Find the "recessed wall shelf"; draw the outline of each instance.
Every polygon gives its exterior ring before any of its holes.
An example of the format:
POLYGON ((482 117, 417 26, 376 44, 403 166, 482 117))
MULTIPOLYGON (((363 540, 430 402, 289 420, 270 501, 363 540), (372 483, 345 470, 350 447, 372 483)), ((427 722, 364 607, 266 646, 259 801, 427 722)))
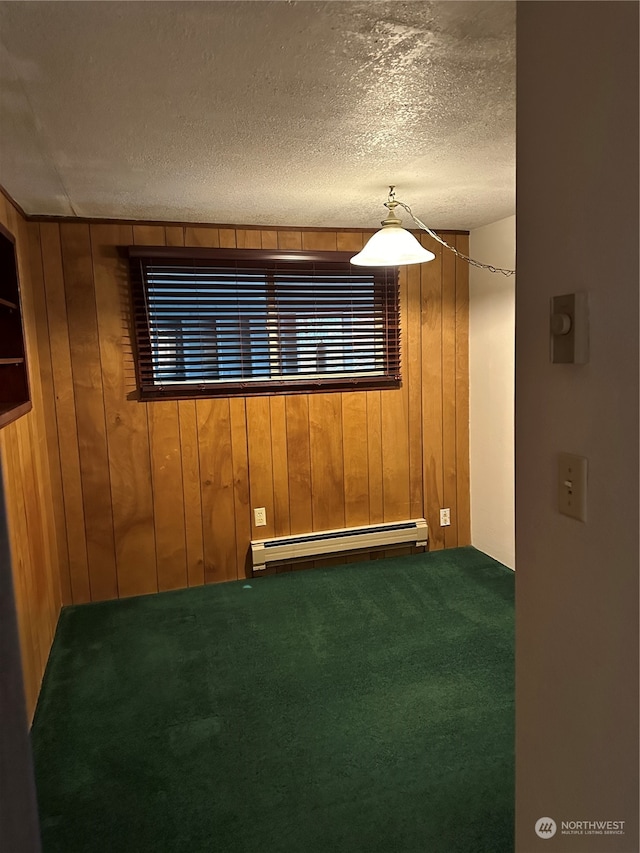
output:
POLYGON ((14 236, 0 224, 0 427, 7 425, 30 410, 31 406, 21 308, 19 283, 14 236))

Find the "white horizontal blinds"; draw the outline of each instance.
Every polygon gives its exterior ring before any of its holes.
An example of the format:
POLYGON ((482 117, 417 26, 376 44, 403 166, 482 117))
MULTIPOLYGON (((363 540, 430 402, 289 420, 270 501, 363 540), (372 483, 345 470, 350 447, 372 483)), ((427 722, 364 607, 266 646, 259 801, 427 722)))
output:
POLYGON ((138 257, 132 261, 139 377, 143 391, 193 393, 240 390, 250 393, 287 386, 303 390, 306 382, 323 391, 326 385, 373 383, 398 382, 400 368, 397 271, 352 268, 347 261, 247 258, 138 257))

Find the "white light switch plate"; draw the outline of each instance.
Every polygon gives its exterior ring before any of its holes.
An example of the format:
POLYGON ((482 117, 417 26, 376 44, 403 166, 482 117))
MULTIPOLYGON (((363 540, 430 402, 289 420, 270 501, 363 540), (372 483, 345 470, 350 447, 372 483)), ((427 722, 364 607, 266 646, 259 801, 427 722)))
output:
POLYGON ((558 459, 558 504, 559 512, 583 522, 587 521, 587 459, 581 456, 565 453, 560 453, 558 459))

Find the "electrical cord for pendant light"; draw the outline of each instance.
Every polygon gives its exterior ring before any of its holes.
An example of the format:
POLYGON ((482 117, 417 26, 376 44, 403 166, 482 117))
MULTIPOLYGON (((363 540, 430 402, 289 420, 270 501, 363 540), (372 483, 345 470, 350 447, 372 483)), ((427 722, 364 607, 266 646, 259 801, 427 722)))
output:
POLYGON ((468 264, 477 268, 487 270, 493 273, 500 273, 506 276, 512 276, 516 274, 516 270, 497 267, 477 261, 462 253, 454 247, 449 244, 433 231, 429 228, 412 212, 411 207, 395 198, 394 188, 390 186, 389 201, 402 207, 411 217, 417 225, 439 243, 448 249, 461 259, 467 262, 468 264))

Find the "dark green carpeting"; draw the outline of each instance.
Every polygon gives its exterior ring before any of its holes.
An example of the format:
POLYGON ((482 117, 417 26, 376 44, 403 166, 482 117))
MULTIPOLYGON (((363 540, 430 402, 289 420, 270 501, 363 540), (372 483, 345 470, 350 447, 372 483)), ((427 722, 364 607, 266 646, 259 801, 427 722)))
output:
POLYGON ((437 853, 505 853, 513 850, 513 574, 472 547, 443 552, 309 571, 112 602, 63 609, 32 730, 45 853, 437 853))

